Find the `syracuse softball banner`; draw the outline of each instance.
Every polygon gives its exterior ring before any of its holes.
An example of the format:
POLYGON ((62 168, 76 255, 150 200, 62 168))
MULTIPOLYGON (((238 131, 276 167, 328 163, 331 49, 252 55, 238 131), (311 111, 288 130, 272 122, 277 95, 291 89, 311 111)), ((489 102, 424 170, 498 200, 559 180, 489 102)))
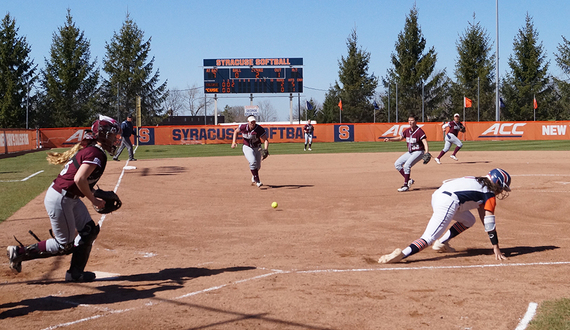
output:
MULTIPOLYGON (((546 121, 506 122, 464 122, 466 133, 459 133, 461 139, 470 141, 507 140, 570 140, 570 121, 546 121)), ((231 143, 234 130, 236 125, 166 126, 157 126, 141 127, 139 141, 140 145, 177 145, 200 144, 227 144, 231 143)), ((385 138, 399 136, 403 130, 410 126, 406 123, 368 123, 340 124, 314 124, 314 142, 366 142, 381 141, 385 138)), ((48 148, 61 147, 70 147, 79 142, 83 138, 84 128, 47 128, 38 130, 41 141, 41 146, 48 148)), ((304 143, 303 125, 275 125, 263 123, 267 136, 271 143, 304 143)), ((32 150, 36 148, 36 130, 18 130, 18 134, 5 131, 5 138, 0 134, 0 145, 4 152, 18 151, 16 145, 25 145, 26 150, 32 150)), ((429 141, 443 141, 443 135, 440 122, 417 123, 425 132, 429 141)))

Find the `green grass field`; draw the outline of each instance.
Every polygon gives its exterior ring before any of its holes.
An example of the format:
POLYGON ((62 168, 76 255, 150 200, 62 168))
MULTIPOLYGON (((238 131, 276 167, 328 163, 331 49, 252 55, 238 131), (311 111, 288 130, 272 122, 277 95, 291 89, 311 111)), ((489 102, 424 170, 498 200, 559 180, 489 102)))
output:
MULTIPOLYGON (((63 166, 49 165, 46 160, 46 150, 11 156, 0 158, 0 223, 37 196, 47 188, 61 170, 63 166), (21 180, 39 171, 44 171, 27 180, 21 180)), ((242 156, 241 145, 234 149, 227 144, 215 144, 211 145, 178 145, 156 146, 139 146, 135 155, 137 159, 148 159, 221 156, 242 156)), ((570 151, 570 141, 562 140, 550 141, 468 141, 464 143, 464 151, 512 151, 537 150, 570 151)), ((565 329, 570 329, 570 298, 544 302, 540 305, 537 315, 529 325, 528 330, 565 329)), ((352 143, 314 143, 312 153, 404 152, 405 148, 405 142, 356 142, 352 143)), ((304 153, 302 143, 283 143, 279 144, 270 144, 269 150, 271 155, 286 154, 297 154, 304 153)), ((443 147, 443 142, 429 142, 430 152, 435 156, 443 147)), ((125 160, 128 156, 125 150, 120 159, 125 160)), ((54 151, 63 151, 66 149, 57 149, 54 151)))

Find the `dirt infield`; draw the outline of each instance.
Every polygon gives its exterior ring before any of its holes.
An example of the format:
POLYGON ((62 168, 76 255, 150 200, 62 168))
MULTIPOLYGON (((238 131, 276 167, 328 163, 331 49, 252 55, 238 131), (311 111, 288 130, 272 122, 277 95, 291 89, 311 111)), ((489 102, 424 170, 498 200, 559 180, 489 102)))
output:
MULTIPOLYGON (((412 170, 413 191, 397 193, 403 181, 392 165, 399 153, 271 155, 260 172, 263 188, 252 187, 245 157, 227 157, 145 160, 129 163, 138 169, 122 171, 125 163, 110 162, 99 186, 111 190, 117 185, 124 207, 104 218, 93 212, 94 219, 103 225, 86 269, 98 272, 99 280, 86 284, 63 283, 70 256, 24 262, 22 274, 13 275, 4 256, 0 264, 0 329, 349 329, 515 329, 530 303, 568 296, 570 231, 567 224, 570 211, 570 152, 477 152, 461 151, 458 163, 445 156, 442 164, 415 165, 412 170), (500 243, 509 260, 502 262, 494 261, 489 240, 480 222, 451 241, 457 253, 439 255, 429 248, 397 265, 368 264, 365 260, 406 246, 421 235, 431 215, 430 196, 444 179, 470 175, 482 175, 497 166, 506 169, 512 176, 512 194, 497 205, 497 227, 500 243), (277 209, 270 208, 273 201, 280 203, 277 209)), ((14 244, 13 234, 26 243, 34 242, 26 232, 31 229, 42 238, 48 238, 49 224, 41 195, 0 225, 0 247, 14 244)))

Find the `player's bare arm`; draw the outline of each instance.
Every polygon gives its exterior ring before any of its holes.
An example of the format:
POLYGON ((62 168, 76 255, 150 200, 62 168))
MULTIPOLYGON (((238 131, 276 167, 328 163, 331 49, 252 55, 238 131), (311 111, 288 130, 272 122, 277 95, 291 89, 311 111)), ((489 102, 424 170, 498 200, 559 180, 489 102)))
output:
POLYGON ((384 142, 393 141, 401 141, 403 138, 403 136, 399 135, 401 136, 393 137, 388 137, 384 139, 384 142))
POLYGON ((237 143, 236 141, 238 133, 239 133, 239 127, 234 130, 234 131, 232 143, 231 147, 232 149, 236 147, 237 143))
POLYGON ((429 148, 428 144, 427 139, 423 139, 421 140, 424 146, 425 152, 426 154, 429 153, 429 148))
POLYGON ((82 164, 79 168, 77 172, 74 177, 74 181, 80 191, 84 194, 86 198, 90 200, 93 205, 98 208, 104 208, 105 204, 105 201, 97 198, 94 196, 89 186, 88 179, 92 172, 96 169, 97 165, 93 164, 82 164))

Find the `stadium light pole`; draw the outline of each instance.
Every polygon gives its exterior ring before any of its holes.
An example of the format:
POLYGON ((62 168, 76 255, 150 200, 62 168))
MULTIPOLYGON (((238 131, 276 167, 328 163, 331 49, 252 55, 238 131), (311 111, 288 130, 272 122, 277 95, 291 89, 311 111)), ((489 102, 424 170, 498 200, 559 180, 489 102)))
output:
POLYGON ((496 30, 497 38, 496 36, 497 46, 497 52, 495 56, 495 121, 499 121, 501 118, 500 114, 499 99, 499 0, 495 0, 496 14, 496 19, 497 21, 496 26, 496 30))

